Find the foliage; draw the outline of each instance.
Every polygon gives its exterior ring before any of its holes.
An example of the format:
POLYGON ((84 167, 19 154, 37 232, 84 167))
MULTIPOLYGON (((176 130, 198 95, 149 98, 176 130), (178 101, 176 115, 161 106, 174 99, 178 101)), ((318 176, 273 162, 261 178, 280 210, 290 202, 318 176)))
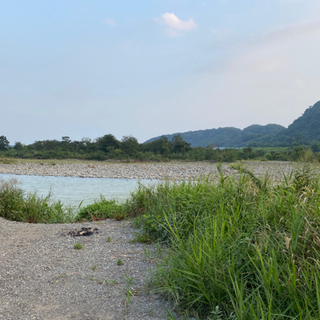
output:
POLYGON ((50 198, 50 194, 44 198, 39 197, 35 194, 25 194, 23 190, 17 187, 16 181, 13 180, 8 182, 1 182, 0 189, 0 216, 10 220, 32 223, 63 223, 72 222, 74 219, 75 213, 73 209, 69 208, 64 208, 61 202, 59 201, 55 203, 49 203, 50 198))
POLYGON ((139 187, 132 196, 131 210, 136 210, 136 214, 143 217, 143 231, 166 242, 168 246, 167 254, 153 276, 153 282, 159 292, 164 294, 183 310, 193 313, 202 319, 318 319, 320 315, 320 280, 319 261, 320 243, 318 235, 320 227, 320 214, 319 209, 320 197, 319 178, 309 165, 300 165, 278 185, 269 184, 267 179, 260 179, 244 167, 237 168, 241 172, 240 179, 220 177, 220 183, 213 183, 207 180, 177 184, 173 183, 166 183, 153 188, 139 187))
MULTIPOLYGON (((237 128, 231 127, 227 127, 215 129, 211 129, 194 131, 190 131, 182 133, 176 134, 178 133, 163 136, 169 140, 167 141, 173 141, 175 136, 179 135, 193 147, 206 147, 211 144, 222 147, 242 147, 253 141, 257 140, 263 137, 276 134, 280 132, 285 129, 284 127, 276 124, 269 124, 264 126, 260 125, 253 125, 246 128, 242 130, 237 128)), ((156 137, 146 141, 146 143, 150 143, 154 141, 159 139, 161 137, 156 137)))
POLYGON ((80 209, 77 217, 77 221, 90 220, 90 221, 103 220, 109 218, 114 218, 118 220, 122 220, 126 217, 126 213, 124 205, 118 203, 114 200, 107 200, 101 195, 99 200, 94 202, 94 203, 80 209))
MULTIPOLYGON (((109 159, 113 159, 129 161, 160 161, 177 160, 200 161, 227 162, 233 162, 237 160, 263 160, 300 161, 304 159, 309 162, 319 161, 320 157, 320 144, 316 142, 312 142, 311 146, 299 145, 295 144, 291 147, 279 147, 257 148, 250 146, 236 149, 229 148, 219 149, 214 143, 206 147, 196 147, 192 148, 188 142, 184 140, 183 136, 179 134, 175 135, 170 142, 167 137, 162 137, 157 140, 143 144, 139 144, 136 138, 130 136, 126 136, 119 142, 113 135, 109 134, 92 141, 88 138, 84 138, 80 141, 73 141, 67 136, 63 136, 61 141, 53 140, 36 141, 35 143, 28 145, 24 145, 17 141, 14 146, 6 149, 0 152, 0 157, 8 159, 11 158, 16 158, 59 159, 73 159, 95 160, 104 161, 109 159)), ((249 133, 254 133, 262 129, 256 125, 250 127, 249 133)), ((263 132, 268 132, 266 125, 263 132)))
POLYGON ((8 148, 9 144, 9 142, 6 137, 2 135, 1 137, 0 135, 0 150, 6 150, 8 148))
POLYGON ((74 243, 74 248, 75 250, 79 250, 83 248, 83 245, 80 243, 76 243, 75 245, 74 243))

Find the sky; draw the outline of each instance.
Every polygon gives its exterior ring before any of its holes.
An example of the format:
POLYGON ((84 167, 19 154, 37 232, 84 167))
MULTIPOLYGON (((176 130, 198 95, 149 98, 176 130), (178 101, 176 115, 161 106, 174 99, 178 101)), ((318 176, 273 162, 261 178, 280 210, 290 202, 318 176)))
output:
POLYGON ((315 104, 320 98, 320 0, 213 0, 209 1, 183 0, 90 0, 57 0, 53 1, 33 0, 0 0, 0 135, 5 135, 12 145, 17 141, 27 144, 40 140, 54 139, 61 140, 61 136, 69 136, 72 140, 93 139, 111 133, 119 139, 130 134, 142 142, 152 137, 173 133, 233 126, 241 129, 250 125, 274 123, 287 126, 302 114, 306 108, 315 104))

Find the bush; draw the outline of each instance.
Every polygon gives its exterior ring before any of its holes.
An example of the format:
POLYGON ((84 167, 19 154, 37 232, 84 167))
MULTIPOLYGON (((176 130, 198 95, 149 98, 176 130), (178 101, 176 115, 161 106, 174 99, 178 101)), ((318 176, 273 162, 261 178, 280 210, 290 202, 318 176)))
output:
POLYGON ((109 218, 114 218, 118 220, 124 219, 127 215, 125 206, 116 202, 115 200, 109 200, 111 201, 106 200, 103 196, 100 196, 100 200, 96 201, 92 204, 80 209, 77 218, 78 221, 85 220, 103 220, 109 218))
POLYGON ((24 191, 16 186, 16 181, 13 180, 8 182, 1 182, 0 189, 0 216, 7 219, 17 221, 33 223, 60 223, 73 222, 75 214, 71 208, 64 208, 60 201, 49 204, 50 194, 45 198, 39 197, 35 194, 25 194, 24 191))
POLYGON ((320 241, 318 235, 320 228, 320 214, 319 209, 320 197, 318 176, 305 165, 298 168, 280 184, 275 186, 257 178, 246 168, 238 168, 242 173, 238 180, 221 176, 219 183, 213 183, 207 180, 177 184, 163 184, 154 188, 140 187, 132 196, 131 209, 143 217, 143 228, 147 234, 165 241, 168 245, 166 258, 159 265, 152 279, 157 291, 164 294, 183 310, 203 319, 210 319, 217 309, 222 319, 248 319, 320 319, 320 273, 319 269, 320 249, 320 241))

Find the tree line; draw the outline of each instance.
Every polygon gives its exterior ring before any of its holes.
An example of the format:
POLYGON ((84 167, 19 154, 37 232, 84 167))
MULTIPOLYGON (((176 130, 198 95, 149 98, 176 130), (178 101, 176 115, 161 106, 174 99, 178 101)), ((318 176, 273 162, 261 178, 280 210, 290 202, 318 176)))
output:
POLYGON ((51 140, 35 141, 34 143, 27 145, 17 142, 12 146, 5 136, 0 136, 0 156, 5 157, 28 159, 65 159, 102 160, 122 160, 155 161, 178 160, 201 161, 232 162, 238 160, 267 160, 296 161, 307 157, 312 160, 320 160, 320 143, 315 143, 311 146, 301 145, 296 145, 290 148, 276 148, 272 149, 247 147, 243 148, 231 148, 219 149, 214 145, 210 145, 206 147, 191 147, 190 143, 186 142, 180 134, 175 135, 170 142, 167 137, 163 136, 158 139, 151 142, 141 144, 134 136, 124 136, 120 141, 113 134, 108 134, 93 140, 87 138, 72 141, 69 136, 64 136, 60 140, 51 140))

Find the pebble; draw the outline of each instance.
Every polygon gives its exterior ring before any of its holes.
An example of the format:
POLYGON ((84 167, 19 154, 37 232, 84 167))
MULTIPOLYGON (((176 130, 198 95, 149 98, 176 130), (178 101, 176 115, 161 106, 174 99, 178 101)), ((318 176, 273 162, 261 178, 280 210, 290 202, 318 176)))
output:
MULTIPOLYGON (((86 162, 68 161, 58 161, 50 163, 24 162, 12 164, 0 164, 0 173, 7 174, 23 175, 46 176, 59 176, 72 177, 95 178, 139 179, 158 180, 165 180, 167 179, 179 181, 186 180, 192 180, 202 177, 215 178, 218 173, 216 164, 208 162, 182 162, 152 163, 124 163, 94 162, 90 161, 86 162)), ((267 171, 274 179, 281 179, 283 171, 286 175, 291 172, 295 165, 294 163, 277 161, 270 162, 247 161, 243 163, 258 176, 264 175, 267 171)), ((233 175, 237 172, 230 168, 230 163, 223 163, 222 170, 225 175, 233 175)))

